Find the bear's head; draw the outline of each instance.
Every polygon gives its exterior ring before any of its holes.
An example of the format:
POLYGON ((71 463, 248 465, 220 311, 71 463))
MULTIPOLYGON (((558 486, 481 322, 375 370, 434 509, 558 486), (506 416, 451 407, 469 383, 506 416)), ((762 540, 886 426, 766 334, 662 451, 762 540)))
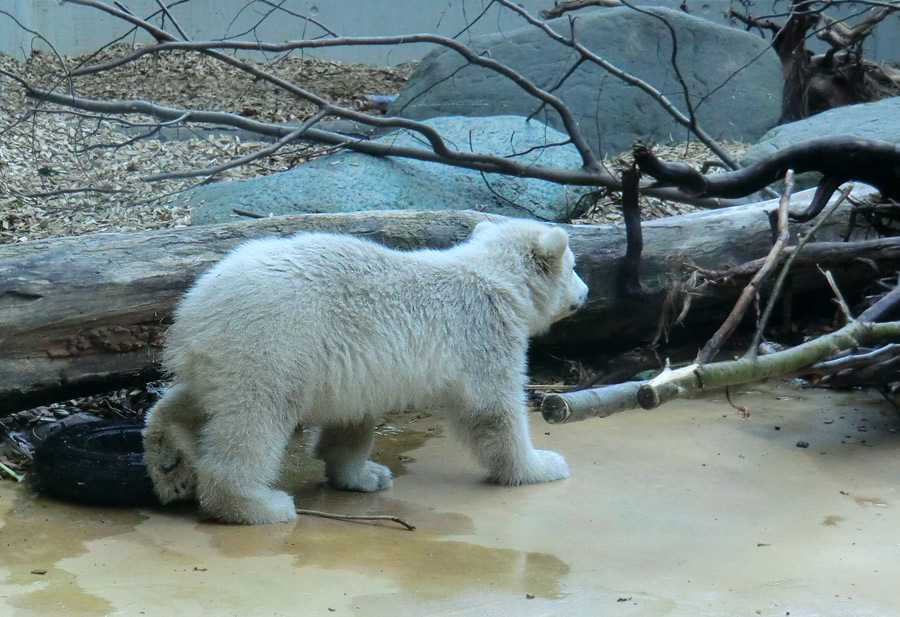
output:
POLYGON ((487 246, 500 257, 499 262, 509 264, 510 273, 518 271, 525 280, 516 282, 527 286, 532 309, 528 326, 529 335, 534 336, 546 332, 552 324, 570 315, 584 305, 589 288, 574 271, 575 259, 569 245, 568 234, 564 229, 526 220, 514 220, 501 223, 485 221, 479 223, 473 232, 472 239, 487 246))

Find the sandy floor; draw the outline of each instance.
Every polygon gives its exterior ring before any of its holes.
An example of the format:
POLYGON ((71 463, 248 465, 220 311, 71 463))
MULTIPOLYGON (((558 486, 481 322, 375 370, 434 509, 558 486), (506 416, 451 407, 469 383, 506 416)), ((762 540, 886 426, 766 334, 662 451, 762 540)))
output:
POLYGON ((776 385, 750 389, 735 397, 753 413, 744 420, 718 396, 564 426, 549 426, 533 415, 535 443, 565 454, 573 471, 570 480, 540 486, 505 488, 487 485, 468 455, 443 434, 438 417, 407 418, 404 431, 387 429, 378 441, 378 458, 399 475, 394 489, 377 495, 343 494, 321 487, 320 470, 299 450, 291 455, 284 482, 294 485, 299 507, 339 512, 399 515, 419 527, 411 533, 390 523, 354 523, 304 517, 291 524, 247 528, 201 523, 190 509, 123 511, 85 508, 59 503, 10 482, 0 482, 0 612, 1 616, 106 615, 188 616, 217 615, 355 615, 400 617, 429 615, 780 616, 883 616, 900 614, 900 423, 896 411, 872 393, 835 394, 776 385))

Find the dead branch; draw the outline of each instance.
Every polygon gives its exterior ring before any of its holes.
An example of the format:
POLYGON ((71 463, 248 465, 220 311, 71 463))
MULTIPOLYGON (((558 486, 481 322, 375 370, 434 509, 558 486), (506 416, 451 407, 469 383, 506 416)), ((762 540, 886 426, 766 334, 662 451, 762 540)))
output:
POLYGON ((298 509, 296 514, 301 515, 345 521, 389 521, 394 522, 404 527, 409 531, 413 531, 417 528, 398 516, 388 515, 346 515, 313 510, 302 509, 298 509))
POLYGON ((691 391, 710 389, 766 379, 774 376, 795 373, 847 350, 851 350, 863 345, 876 343, 881 344, 900 341, 900 321, 877 323, 861 320, 864 316, 868 317, 879 314, 895 304, 900 293, 900 285, 891 293, 898 292, 896 297, 888 294, 877 302, 866 312, 837 331, 786 350, 759 357, 746 356, 736 361, 704 365, 692 365, 676 371, 665 371, 642 387, 637 395, 642 408, 652 409, 667 401, 691 391))
POLYGON ((892 343, 873 350, 849 355, 817 363, 810 367, 811 372, 818 374, 826 375, 831 373, 868 366, 873 364, 877 364, 900 355, 900 344, 892 343))
POLYGON ((236 158, 226 163, 201 169, 159 173, 144 177, 144 182, 153 182, 167 179, 204 176, 213 176, 232 168, 249 163, 256 160, 270 156, 291 142, 302 139, 305 133, 326 114, 325 109, 321 109, 308 118, 297 128, 278 140, 274 144, 243 157, 236 158))
POLYGON ((701 364, 705 364, 709 362, 727 341, 742 320, 751 302, 758 298, 762 285, 774 269, 779 258, 787 245, 788 237, 787 221, 790 201, 794 186, 794 176, 792 170, 788 170, 785 179, 786 186, 784 194, 780 200, 777 215, 777 239, 757 273, 745 287, 730 314, 713 336, 707 342, 699 353, 695 362, 701 364))
MULTIPOLYGON (((431 149, 380 143, 313 128, 306 129, 302 134, 302 139, 343 147, 354 151, 377 156, 395 156, 445 164, 490 173, 505 174, 545 180, 562 184, 580 186, 601 186, 613 189, 620 189, 620 182, 602 167, 594 171, 584 169, 574 170, 555 169, 537 164, 522 164, 510 158, 450 149, 433 128, 425 124, 412 121, 405 122, 420 125, 432 135, 431 149)), ((282 139, 296 131, 292 126, 263 122, 226 112, 174 108, 147 101, 104 101, 79 97, 38 88, 17 76, 9 75, 18 81, 26 91, 27 95, 37 100, 99 114, 130 114, 151 116, 164 122, 195 123, 234 127, 266 136, 282 139)), ((674 189, 665 187, 651 188, 643 190, 646 195, 692 204, 702 208, 716 209, 740 204, 734 200, 695 198, 674 189)), ((0 74, 7 74, 4 70, 0 69, 0 74)))
POLYGON ((560 424, 570 422, 575 422, 595 417, 604 418, 616 413, 637 408, 639 405, 637 397, 639 390, 647 381, 629 382, 565 393, 551 393, 544 396, 541 403, 541 412, 545 421, 551 424, 560 424))
POLYGON ((663 185, 675 186, 685 194, 701 197, 740 197, 752 194, 784 177, 788 169, 793 169, 797 174, 814 171, 824 174, 825 178, 820 185, 822 189, 804 213, 791 213, 793 220, 809 220, 820 212, 839 185, 849 181, 863 182, 876 188, 886 197, 900 197, 900 178, 894 169, 900 168, 900 146, 893 144, 846 135, 839 135, 809 140, 781 150, 749 167, 737 171, 705 175, 685 164, 662 162, 654 155, 649 147, 638 143, 634 149, 634 158, 642 173, 652 177, 663 185))
MULTIPOLYGON (((648 83, 618 68, 585 47, 575 39, 574 23, 571 23, 572 35, 568 38, 558 33, 545 23, 534 17, 523 8, 510 0, 495 0, 495 1, 522 16, 525 21, 546 33, 551 39, 569 47, 578 52, 583 60, 596 64, 612 75, 627 83, 640 89, 646 93, 655 101, 677 122, 689 130, 721 160, 731 169, 739 169, 740 165, 709 135, 702 128, 698 126, 693 115, 686 115, 676 108, 663 93, 648 83)), ((673 36, 673 46, 677 44, 673 36)))
MULTIPOLYGON (((618 187, 618 181, 604 170, 593 172, 583 170, 559 170, 535 164, 525 165, 504 157, 451 150, 432 127, 417 122, 409 121, 426 128, 431 136, 430 144, 433 150, 372 142, 309 127, 303 134, 304 138, 317 142, 341 146, 351 150, 377 156, 398 156, 432 162, 439 162, 490 173, 502 173, 544 179, 564 184, 618 187)), ((189 110, 169 107, 146 101, 135 100, 119 102, 88 99, 37 88, 27 84, 26 89, 28 96, 46 102, 63 105, 82 110, 106 114, 137 114, 150 116, 165 121, 181 119, 181 121, 234 127, 269 136, 283 138, 293 133, 296 129, 278 124, 262 122, 226 112, 189 110)))
POLYGON ((749 14, 744 14, 739 12, 733 8, 729 7, 725 12, 725 18, 734 19, 745 25, 748 31, 753 28, 764 30, 777 34, 782 28, 779 24, 767 19, 758 19, 749 14))
MULTIPOLYGON (((787 281, 788 273, 792 272, 793 265, 816 233, 848 196, 852 190, 853 185, 846 185, 842 191, 840 196, 802 237, 786 259, 767 301, 766 306, 758 322, 756 331, 749 347, 745 355, 752 358, 756 355, 775 306, 787 281)), ((820 268, 817 262, 815 267, 820 268)))
POLYGON ((890 314, 900 306, 900 280, 898 284, 890 291, 882 296, 871 306, 862 313, 858 318, 861 321, 876 321, 880 319, 885 315, 890 314))
POLYGON ((863 19, 853 27, 822 14, 821 18, 825 26, 816 33, 817 38, 826 42, 834 49, 846 49, 858 45, 867 37, 871 35, 874 28, 888 16, 895 11, 900 10, 900 6, 881 6, 871 8, 863 19))
POLYGON ((634 165, 622 171, 622 203, 621 207, 626 230, 626 253, 622 259, 621 268, 621 287, 624 293, 634 297, 639 297, 642 293, 640 281, 640 261, 643 248, 639 199, 639 189, 640 173, 634 165))
POLYGON ((819 272, 823 274, 834 296, 834 301, 838 306, 845 322, 849 324, 853 319, 852 313, 831 272, 818 268, 819 272))
POLYGON ((693 392, 716 389, 748 382, 761 381, 772 377, 794 374, 842 350, 851 349, 863 344, 882 343, 900 341, 900 322, 870 323, 853 321, 839 330, 789 349, 750 359, 746 358, 704 365, 695 364, 675 371, 664 372, 641 387, 638 393, 638 401, 643 409, 652 409, 674 398, 693 392))
MULTIPOLYGON (((668 369, 647 382, 631 382, 582 391, 547 395, 542 406, 545 419, 552 423, 577 421, 593 417, 603 417, 639 406, 649 409, 689 392, 719 388, 798 372, 822 361, 854 350, 866 342, 884 343, 900 340, 900 322, 891 322, 890 327, 871 323, 900 302, 900 285, 882 298, 855 321, 829 275, 829 283, 841 300, 843 309, 850 323, 838 331, 789 350, 758 357, 756 351, 764 329, 793 260, 789 259, 783 267, 749 350, 741 359, 731 362, 707 363, 735 328, 768 272, 772 270, 784 253, 787 236, 787 214, 792 185, 791 173, 788 173, 788 189, 779 204, 778 219, 779 239, 770 251, 752 281, 745 288, 728 319, 700 352, 692 365, 674 370, 668 369)), ((848 189, 803 237, 801 244, 795 247, 793 256, 798 256, 819 225, 824 225, 832 213, 847 197, 848 189)), ((876 365, 860 378, 871 380, 873 375, 884 376, 896 361, 892 358, 876 365)))
POLYGON ((772 45, 781 60, 784 80, 781 123, 792 122, 838 106, 871 101, 896 94, 898 88, 880 85, 891 81, 884 67, 862 59, 861 43, 885 17, 900 8, 897 2, 864 1, 857 4, 871 6, 864 17, 856 26, 846 25, 845 20, 836 20, 828 16, 825 11, 837 5, 850 4, 842 1, 792 0, 789 11, 785 14, 767 16, 761 19, 729 9, 727 15, 744 24, 748 30, 755 28, 773 33, 772 45), (813 35, 828 43, 831 48, 824 54, 812 54, 807 47, 807 39, 813 35), (782 24, 772 21, 773 16, 786 18, 782 24))
MULTIPOLYGON (((258 41, 194 41, 172 18, 165 4, 153 15, 164 14, 177 31, 177 35, 136 16, 123 7, 98 0, 66 0, 71 3, 101 11, 149 34, 157 43, 140 47, 115 59, 79 67, 66 74, 69 78, 98 73, 132 62, 145 55, 180 50, 204 54, 316 106, 318 110, 303 126, 304 130, 258 122, 232 114, 199 110, 180 110, 144 101, 98 101, 37 87, 21 77, 0 69, 0 73, 17 81, 33 99, 97 114, 147 114, 162 122, 184 125, 191 123, 218 124, 240 128, 278 139, 276 144, 227 163, 207 168, 147 176, 146 181, 214 174, 265 157, 287 144, 299 139, 340 146, 373 155, 406 157, 464 167, 486 173, 496 173, 537 178, 559 183, 619 189, 619 183, 601 164, 581 133, 568 107, 550 91, 540 88, 512 69, 472 50, 455 39, 430 34, 378 37, 341 37, 329 30, 325 38, 289 41, 277 44, 258 41), (241 50, 278 53, 347 45, 400 45, 424 42, 450 48, 469 63, 495 72, 519 86, 525 95, 533 97, 559 114, 570 140, 581 156, 583 166, 578 170, 555 170, 532 165, 521 165, 509 159, 458 151, 449 147, 436 130, 426 124, 402 118, 372 115, 333 104, 315 93, 224 52, 241 50), (317 121, 326 115, 382 129, 402 129, 421 134, 432 149, 392 147, 354 139, 317 128, 317 121)), ((576 40, 574 30, 569 38, 562 36, 514 3, 507 0, 497 0, 498 4, 519 15, 528 23, 539 28, 554 40, 571 47, 581 56, 580 62, 591 62, 648 94, 680 123, 691 130, 732 169, 739 167, 697 124, 687 97, 688 115, 682 114, 662 93, 643 81, 618 69, 587 49, 576 40)), ((679 191, 664 188, 647 190, 647 195, 709 207, 724 207, 736 203, 730 200, 697 200, 679 191)), ((672 61, 677 53, 677 41, 672 35, 672 61)))
POLYGON ((554 2, 554 7, 550 9, 540 10, 540 16, 544 19, 552 19, 561 16, 567 12, 573 11, 589 7, 614 7, 623 5, 618 0, 565 0, 558 2, 554 2))
MULTIPOLYGON (((447 47, 460 54, 468 62, 496 72, 516 83, 523 91, 550 106, 559 114, 567 133, 582 157, 585 169, 598 172, 602 167, 580 130, 568 107, 558 98, 533 84, 519 73, 500 63, 478 54, 463 44, 450 38, 429 34, 421 34, 392 37, 363 37, 335 38, 295 41, 277 45, 258 42, 232 41, 211 41, 201 42, 179 41, 169 33, 124 11, 95 0, 66 0, 72 3, 92 7, 129 22, 143 29, 163 43, 142 48, 120 60, 130 62, 143 53, 153 53, 167 49, 178 49, 199 51, 314 104, 320 109, 327 109, 327 114, 380 127, 404 128, 422 133, 436 150, 440 149, 442 141, 435 131, 426 125, 400 118, 381 118, 334 105, 315 94, 218 50, 223 49, 282 52, 291 50, 353 45, 396 45, 420 42, 433 43, 447 47)), ((83 68, 78 74, 106 70, 111 64, 83 68)))

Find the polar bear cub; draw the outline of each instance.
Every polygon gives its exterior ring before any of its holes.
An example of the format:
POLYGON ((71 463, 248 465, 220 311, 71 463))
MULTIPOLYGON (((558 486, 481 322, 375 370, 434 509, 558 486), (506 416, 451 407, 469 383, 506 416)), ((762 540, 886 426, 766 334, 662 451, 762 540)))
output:
POLYGON ((441 408, 494 482, 510 485, 555 481, 569 476, 565 458, 554 452, 534 449, 529 437, 524 392, 527 340, 578 309, 586 301, 587 287, 574 271, 574 259, 565 230, 522 219, 499 223, 479 222, 468 241, 448 250, 397 251, 347 235, 310 233, 248 241, 199 278, 180 304, 167 337, 163 360, 175 383, 149 413, 144 433, 145 461, 156 492, 163 502, 196 498, 204 515, 227 522, 253 524, 289 521, 297 515, 290 495, 273 487, 287 442, 299 424, 320 427, 314 453, 324 462, 327 481, 336 488, 372 492, 393 486, 391 470, 368 459, 377 418, 385 412, 410 408, 441 408))

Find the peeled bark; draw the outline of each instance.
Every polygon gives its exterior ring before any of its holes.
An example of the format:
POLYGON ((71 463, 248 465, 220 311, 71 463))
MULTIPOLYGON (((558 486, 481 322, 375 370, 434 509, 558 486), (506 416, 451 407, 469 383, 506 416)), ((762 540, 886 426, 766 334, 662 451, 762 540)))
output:
MULTIPOLYGON (((399 249, 446 248, 464 239, 484 214, 472 211, 434 212, 387 211, 278 217, 218 225, 128 233, 112 233, 43 240, 0 246, 0 414, 84 394, 112 389, 158 376, 157 359, 173 307, 197 276, 238 244, 250 238, 312 230, 357 234, 399 249)), ((642 294, 638 298, 620 289, 619 264, 625 250, 625 229, 611 226, 569 226, 572 247, 578 261, 577 270, 591 289, 586 307, 535 343, 569 349, 602 346, 622 348, 644 343, 653 336, 665 296, 687 258, 701 268, 716 269, 756 259, 766 254, 772 244, 767 212, 776 205, 765 203, 656 220, 643 225, 642 294)), ((693 315, 707 322, 726 313, 740 289, 720 288, 694 297, 693 315)), ((842 207, 819 234, 820 239, 836 239, 844 233, 850 210, 842 207)), ((803 208, 800 195, 793 202, 803 208)))

